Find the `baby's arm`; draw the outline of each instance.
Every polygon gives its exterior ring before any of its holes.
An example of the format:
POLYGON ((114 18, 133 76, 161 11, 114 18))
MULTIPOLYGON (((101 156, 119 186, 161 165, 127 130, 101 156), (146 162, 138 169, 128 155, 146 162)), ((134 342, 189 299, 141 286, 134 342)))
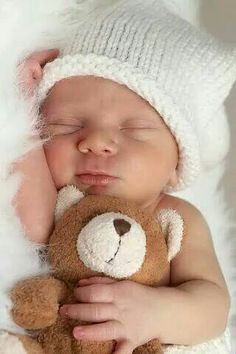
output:
POLYGON ((226 327, 230 303, 229 293, 218 262, 215 253, 209 229, 204 219, 198 210, 185 201, 181 201, 179 211, 184 217, 186 228, 186 235, 181 253, 172 261, 171 268, 171 284, 172 288, 159 288, 159 306, 161 309, 162 303, 165 308, 161 323, 161 341, 164 343, 194 345, 216 337, 222 334, 226 327))
MULTIPOLYGON (((52 229, 54 216, 54 211, 57 192, 48 167, 43 147, 41 146, 31 151, 20 161, 14 164, 14 171, 19 172, 24 175, 23 180, 16 196, 13 202, 17 213, 21 221, 25 228, 27 236, 33 241, 38 242, 46 242, 49 235, 52 229)), ((56 58, 60 52, 56 49, 34 52, 30 57, 26 58, 19 68, 20 72, 20 86, 24 95, 32 95, 43 74, 43 66, 48 62, 56 58)))
POLYGON ((44 152, 43 147, 38 147, 27 154, 22 161, 16 163, 14 167, 15 172, 19 172, 24 175, 22 182, 14 200, 16 211, 23 225, 24 225, 27 236, 33 241, 42 243, 46 242, 53 226, 54 212, 56 200, 57 192, 49 170, 44 152))
MULTIPOLYGON (((105 277, 95 277, 81 280, 75 291, 75 296, 78 303, 64 305, 60 311, 62 316, 77 320, 92 322, 92 324, 75 327, 73 333, 76 339, 93 341, 116 340, 117 346, 115 353, 126 353, 131 354, 135 348, 155 338, 159 338, 162 343, 182 345, 196 345, 222 335, 226 326, 229 307, 229 297, 226 285, 217 261, 207 224, 199 211, 187 202, 180 200, 175 207, 185 220, 186 232, 182 250, 171 263, 171 286, 152 287, 140 284, 130 280, 117 280, 105 277)), ((139 352, 144 352, 143 347, 139 352)))

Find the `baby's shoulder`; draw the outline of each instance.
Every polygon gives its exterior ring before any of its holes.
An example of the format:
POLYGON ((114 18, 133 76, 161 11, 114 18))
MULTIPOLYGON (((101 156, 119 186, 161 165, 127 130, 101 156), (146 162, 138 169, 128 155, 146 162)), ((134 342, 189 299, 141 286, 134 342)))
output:
POLYGON ((177 286, 190 280, 198 279, 205 280, 224 285, 222 279, 221 273, 215 252, 210 230, 205 218, 197 208, 186 200, 168 195, 162 199, 162 200, 159 204, 158 208, 172 208, 181 215, 184 222, 183 225, 183 238, 180 252, 174 257, 170 264, 170 275, 171 273, 170 282, 171 286, 177 286))

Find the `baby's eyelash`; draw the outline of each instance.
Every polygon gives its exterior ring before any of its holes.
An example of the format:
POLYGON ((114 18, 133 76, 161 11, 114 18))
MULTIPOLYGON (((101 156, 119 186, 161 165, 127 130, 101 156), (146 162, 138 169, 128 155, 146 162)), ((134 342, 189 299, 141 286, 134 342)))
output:
POLYGON ((157 128, 157 127, 156 123, 151 122, 144 120, 140 120, 136 121, 130 121, 124 122, 120 125, 120 129, 134 129, 132 130, 137 129, 153 129, 157 128))
POLYGON ((128 127, 122 127, 119 129, 124 130, 152 130, 156 128, 144 126, 142 127, 141 125, 140 127, 136 126, 137 127, 133 126, 134 127, 130 126, 126 126, 128 127))
POLYGON ((79 127, 82 125, 80 124, 81 125, 76 124, 72 124, 58 123, 48 123, 48 126, 64 126, 75 127, 79 127))
POLYGON ((62 135, 67 135, 72 134, 79 131, 79 130, 83 128, 81 125, 75 124, 71 125, 73 124, 57 123, 49 123, 46 128, 45 131, 47 135, 53 137, 53 136, 62 135))

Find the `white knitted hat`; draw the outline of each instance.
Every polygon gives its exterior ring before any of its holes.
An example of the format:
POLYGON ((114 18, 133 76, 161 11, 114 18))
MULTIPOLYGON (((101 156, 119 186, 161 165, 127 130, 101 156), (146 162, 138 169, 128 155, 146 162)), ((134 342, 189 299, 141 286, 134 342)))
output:
POLYGON ((222 156, 220 149, 214 149, 218 142, 213 137, 219 137, 222 124, 218 124, 215 113, 222 104, 229 92, 236 78, 236 50, 220 43, 208 34, 200 32, 189 24, 166 9, 161 0, 120 0, 111 5, 91 8, 83 22, 79 20, 59 58, 45 66, 43 79, 38 89, 39 103, 45 98, 49 90, 57 81, 71 76, 82 75, 93 75, 112 80, 125 85, 145 99, 158 111, 176 139, 179 149, 179 161, 177 169, 178 177, 178 185, 173 189, 168 189, 169 192, 182 189, 191 184, 198 175, 205 160, 217 162, 222 156))

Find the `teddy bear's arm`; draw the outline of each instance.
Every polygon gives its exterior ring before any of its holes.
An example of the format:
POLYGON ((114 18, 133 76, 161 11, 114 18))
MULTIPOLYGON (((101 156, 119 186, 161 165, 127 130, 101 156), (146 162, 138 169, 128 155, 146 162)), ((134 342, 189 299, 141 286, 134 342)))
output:
POLYGON ((58 313, 59 305, 67 293, 66 285, 61 281, 49 276, 47 277, 40 277, 40 276, 19 282, 11 292, 11 298, 13 305, 11 313, 16 324, 23 328, 33 330, 47 327, 55 323, 58 313))

